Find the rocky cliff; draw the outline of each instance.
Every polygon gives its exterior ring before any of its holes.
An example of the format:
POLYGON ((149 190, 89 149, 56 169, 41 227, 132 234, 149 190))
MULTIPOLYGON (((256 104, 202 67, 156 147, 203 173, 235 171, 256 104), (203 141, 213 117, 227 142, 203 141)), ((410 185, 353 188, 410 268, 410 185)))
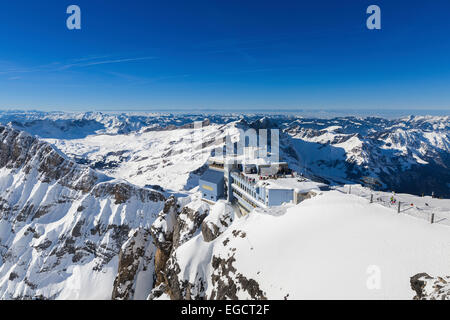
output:
POLYGON ((48 144, 23 132, 0 126, 0 298, 7 299, 46 298, 110 298, 114 280, 118 267, 118 257, 121 247, 129 238, 130 231, 140 228, 149 228, 164 205, 165 197, 160 193, 153 190, 140 188, 123 181, 114 180, 85 166, 74 163, 48 144))

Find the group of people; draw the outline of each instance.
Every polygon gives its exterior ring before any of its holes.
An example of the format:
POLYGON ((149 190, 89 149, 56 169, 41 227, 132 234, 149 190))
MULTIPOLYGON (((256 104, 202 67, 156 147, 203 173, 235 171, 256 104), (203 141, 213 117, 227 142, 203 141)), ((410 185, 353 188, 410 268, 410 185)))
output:
MULTIPOLYGON (((390 201, 391 205, 393 205, 397 203, 397 199, 393 196, 395 196, 395 192, 394 191, 391 197, 390 196, 390 201)), ((413 203, 409 204, 411 205, 411 207, 415 205, 413 203)), ((429 205, 427 204, 426 204, 427 206, 429 205)))

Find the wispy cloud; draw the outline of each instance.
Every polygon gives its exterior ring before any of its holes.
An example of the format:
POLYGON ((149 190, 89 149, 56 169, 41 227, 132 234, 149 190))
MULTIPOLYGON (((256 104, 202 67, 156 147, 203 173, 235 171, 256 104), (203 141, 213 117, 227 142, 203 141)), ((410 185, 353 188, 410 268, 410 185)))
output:
POLYGON ((150 56, 148 57, 126 58, 113 59, 105 60, 94 61, 77 63, 66 64, 60 67, 59 70, 65 70, 76 67, 85 67, 98 65, 111 64, 112 64, 141 61, 146 60, 153 60, 158 58, 150 56))
POLYGON ((300 70, 304 67, 300 66, 286 66, 288 67, 284 67, 264 68, 246 69, 242 70, 232 71, 223 72, 223 74, 237 74, 256 73, 265 73, 281 71, 294 70, 300 70))
POLYGON ((123 73, 119 72, 110 71, 106 73, 108 74, 118 78, 137 84, 149 84, 162 81, 175 79, 182 78, 186 78, 190 76, 190 74, 182 74, 168 75, 164 75, 153 77, 141 77, 133 75, 123 73))
POLYGON ((101 59, 110 58, 113 56, 110 54, 108 55, 90 55, 90 56, 73 59, 72 58, 72 62, 80 62, 96 60, 101 59))
POLYGON ((129 63, 141 61, 157 59, 157 57, 150 56, 140 57, 135 57, 129 58, 127 57, 111 58, 111 55, 104 55, 102 56, 89 57, 74 59, 72 61, 64 62, 55 62, 48 64, 35 66, 23 67, 19 67, 11 63, 10 63, 8 67, 0 67, 0 75, 16 75, 26 73, 51 72, 56 72, 63 71, 76 68, 80 68, 92 66, 112 64, 129 63), (110 59, 103 59, 108 58, 110 59))
POLYGON ((30 73, 37 72, 46 71, 54 69, 58 66, 61 65, 57 62, 56 62, 48 64, 29 67, 16 67, 18 66, 4 68, 3 70, 0 70, 0 75, 15 74, 30 73))

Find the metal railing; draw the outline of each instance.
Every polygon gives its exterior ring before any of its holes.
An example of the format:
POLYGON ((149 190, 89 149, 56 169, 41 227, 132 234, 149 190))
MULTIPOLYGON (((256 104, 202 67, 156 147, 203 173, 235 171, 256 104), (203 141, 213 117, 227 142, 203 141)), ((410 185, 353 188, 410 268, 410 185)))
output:
POLYGON ((390 194, 386 192, 378 191, 373 191, 359 185, 345 185, 332 187, 331 189, 347 194, 352 194, 366 199, 370 203, 376 203, 392 209, 396 214, 406 214, 432 223, 436 223, 450 226, 450 199, 441 199, 429 197, 423 197, 406 194, 398 194, 394 193, 390 194))

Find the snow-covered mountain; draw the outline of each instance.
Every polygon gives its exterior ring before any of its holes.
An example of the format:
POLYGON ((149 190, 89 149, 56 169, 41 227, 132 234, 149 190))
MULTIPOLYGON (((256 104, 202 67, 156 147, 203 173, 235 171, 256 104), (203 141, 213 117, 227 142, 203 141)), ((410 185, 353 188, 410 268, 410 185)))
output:
MULTIPOLYGON (((126 134, 132 132, 138 131, 143 128, 154 131, 163 130, 168 130, 185 126, 188 127, 195 121, 202 121, 205 117, 200 114, 187 115, 181 114, 181 115, 166 113, 116 113, 112 114, 97 112, 77 112, 68 113, 64 112, 18 111, 0 111, 0 124, 9 125, 17 129, 26 131, 34 135, 44 138, 69 139, 82 138, 95 134, 126 134)), ((210 115, 211 122, 221 124, 239 119, 241 116, 234 115, 218 116, 210 115)))
POLYGON ((350 118, 309 121, 301 118, 290 124, 286 131, 293 139, 293 146, 304 162, 304 166, 313 173, 333 182, 350 182, 363 183, 376 189, 387 190, 416 194, 429 194, 434 193, 441 196, 450 197, 449 183, 450 179, 450 117, 409 117, 404 119, 390 120, 375 118, 358 119, 350 118))
MULTIPOLYGON (((422 193, 450 197, 450 117, 409 117, 400 119, 354 118, 309 119, 290 115, 194 115, 13 112, 0 113, 0 173, 0 299, 48 298, 53 299, 77 298, 122 299, 280 299, 329 298, 410 299, 419 294, 409 278, 424 273, 443 277, 450 274, 450 238, 447 225, 414 218, 414 214, 397 214, 397 209, 370 202, 361 195, 371 193, 367 186, 379 190, 405 192, 418 195, 422 193), (222 148, 228 135, 234 143, 241 138, 237 129, 280 129, 280 155, 293 169, 313 179, 334 185, 353 184, 355 194, 343 194, 337 186, 297 205, 289 204, 263 211, 257 210, 239 219, 231 205, 221 201, 213 205, 201 201, 197 187, 199 175, 206 169, 206 160, 216 147, 222 148), (371 269, 380 271, 381 289, 370 289, 366 283, 371 269), (201 129, 194 126, 193 121, 202 122, 201 129)), ((411 195, 400 195, 402 202, 415 204, 408 212, 441 214, 446 220, 450 207, 449 201, 411 195), (425 211, 417 203, 427 207, 425 211)), ((424 283, 424 292, 420 297, 431 296, 431 279, 416 277, 419 287, 424 283)), ((380 191, 375 196, 388 199, 392 193, 380 191)))
POLYGON ((221 138, 237 126, 244 128, 279 128, 282 132, 282 153, 291 166, 309 176, 330 183, 360 183, 378 190, 392 190, 420 195, 433 193, 439 196, 450 197, 450 116, 411 116, 398 119, 344 117, 324 119, 305 118, 292 115, 249 115, 153 114, 134 114, 11 112, 0 112, 0 123, 29 132, 47 140, 77 162, 88 165, 114 177, 125 179, 139 185, 154 184, 175 190, 188 189, 195 184, 195 177, 190 182, 190 172, 201 168, 204 160, 188 162, 182 169, 175 167, 183 155, 185 161, 191 156, 183 152, 193 136, 193 121, 204 121, 204 137, 212 140, 221 138))
POLYGON ((136 228, 150 226, 164 205, 165 197, 157 191, 139 188, 124 181, 114 180, 87 167, 75 163, 52 148, 52 146, 33 137, 26 133, 0 126, 0 299, 52 298, 107 298, 111 296, 114 278, 117 272, 119 250, 128 237, 129 232, 136 228))

